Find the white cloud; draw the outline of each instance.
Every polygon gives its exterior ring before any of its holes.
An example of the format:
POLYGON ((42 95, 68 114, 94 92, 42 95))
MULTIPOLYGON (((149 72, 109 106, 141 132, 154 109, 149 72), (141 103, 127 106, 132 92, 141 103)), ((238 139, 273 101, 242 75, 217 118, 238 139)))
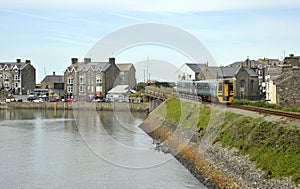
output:
POLYGON ((101 9, 115 10, 134 11, 159 12, 186 12, 209 11, 220 10, 241 9, 258 8, 281 7, 300 7, 300 0, 255 0, 250 1, 238 0, 213 0, 209 1, 201 0, 155 0, 150 1, 148 0, 109 0, 111 1, 103 0, 84 0, 86 1, 78 0, 44 0, 40 1, 32 0, 12 0, 8 1, 4 0, 0 0, 1 6, 4 7, 45 7, 59 7, 63 8, 70 7, 84 7, 88 8, 93 7, 98 7, 101 9))

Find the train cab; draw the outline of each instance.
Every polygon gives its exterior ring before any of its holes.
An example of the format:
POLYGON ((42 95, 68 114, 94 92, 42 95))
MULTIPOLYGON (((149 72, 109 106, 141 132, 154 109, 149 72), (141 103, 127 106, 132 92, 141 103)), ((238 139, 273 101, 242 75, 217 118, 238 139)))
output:
POLYGON ((217 97, 219 102, 222 103, 231 103, 233 101, 234 95, 234 82, 231 80, 221 80, 218 82, 217 91, 217 97))

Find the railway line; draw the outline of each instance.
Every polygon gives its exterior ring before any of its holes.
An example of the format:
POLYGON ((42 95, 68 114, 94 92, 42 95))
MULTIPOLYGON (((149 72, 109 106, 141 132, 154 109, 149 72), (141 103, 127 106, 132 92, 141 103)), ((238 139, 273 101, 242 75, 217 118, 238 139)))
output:
MULTIPOLYGON (((201 102, 201 98, 197 96, 193 95, 179 94, 172 88, 163 88, 159 89, 159 88, 150 87, 146 89, 145 94, 147 96, 158 99, 165 100, 171 97, 172 97, 191 100, 199 102, 201 102)), ((232 104, 227 104, 229 105, 225 105, 229 108, 233 108, 245 110, 252 111, 263 114, 273 115, 291 118, 296 119, 300 119, 300 113, 285 112, 283 111, 276 110, 263 108, 251 106, 240 105, 232 104)), ((209 104, 209 102, 202 101, 202 103, 209 104)), ((216 105, 225 106, 224 104, 217 104, 216 102, 216 105)))
POLYGON ((276 110, 271 109, 267 109, 263 108, 250 106, 240 105, 239 105, 232 104, 227 107, 234 108, 245 110, 257 112, 259 113, 273 115, 285 117, 296 119, 300 119, 300 114, 298 113, 287 112, 276 110))

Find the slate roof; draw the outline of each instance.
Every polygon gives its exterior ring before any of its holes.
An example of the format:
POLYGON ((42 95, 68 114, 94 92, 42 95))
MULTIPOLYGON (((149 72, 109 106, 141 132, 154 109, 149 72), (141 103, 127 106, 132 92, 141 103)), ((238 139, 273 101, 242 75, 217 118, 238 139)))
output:
POLYGON ((133 67, 133 64, 131 63, 120 63, 115 65, 119 68, 120 71, 128 71, 132 68, 130 67, 133 67))
POLYGON ((11 69, 16 66, 17 66, 18 69, 23 69, 26 65, 26 63, 24 62, 17 63, 15 62, 0 62, 0 70, 2 67, 2 70, 5 66, 6 64, 10 70, 11 69))
POLYGON ((234 77, 237 72, 239 69, 239 67, 209 67, 209 69, 210 69, 215 73, 217 73, 218 77, 234 77))
POLYGON ((62 75, 48 75, 43 79, 42 83, 46 78, 50 78, 54 83, 64 83, 64 76, 62 75))
POLYGON ((249 75, 249 76, 254 77, 258 76, 256 72, 255 73, 252 69, 248 68, 245 68, 245 69, 249 75))
POLYGON ((110 63, 108 62, 92 62, 86 63, 82 62, 78 62, 74 64, 73 64, 67 68, 71 71, 74 67, 77 70, 84 71, 88 71, 89 69, 93 69, 94 71, 98 71, 97 70, 105 72, 110 66, 110 63))

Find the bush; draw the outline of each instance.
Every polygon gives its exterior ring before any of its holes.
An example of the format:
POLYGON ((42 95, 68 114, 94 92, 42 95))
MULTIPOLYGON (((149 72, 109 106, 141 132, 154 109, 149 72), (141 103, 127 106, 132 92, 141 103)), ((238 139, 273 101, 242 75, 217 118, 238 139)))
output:
POLYGON ((278 104, 273 104, 263 101, 252 101, 245 99, 241 99, 239 100, 235 99, 232 103, 232 104, 241 105, 245 105, 258 107, 272 109, 285 111, 292 112, 300 112, 300 107, 297 107, 285 108, 278 104))

